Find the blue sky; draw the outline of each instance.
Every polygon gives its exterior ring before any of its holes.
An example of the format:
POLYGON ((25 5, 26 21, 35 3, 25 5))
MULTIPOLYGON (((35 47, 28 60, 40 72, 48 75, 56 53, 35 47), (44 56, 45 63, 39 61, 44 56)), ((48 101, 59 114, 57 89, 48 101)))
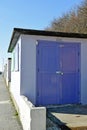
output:
POLYGON ((0 70, 2 69, 3 61, 4 58, 4 65, 6 61, 6 59, 8 56, 7 52, 7 48, 8 48, 12 33, 14 27, 36 29, 43 29, 48 26, 49 26, 51 21, 55 18, 59 17, 65 13, 73 9, 83 1, 84 0, 4 0, 0 1, 0 70))

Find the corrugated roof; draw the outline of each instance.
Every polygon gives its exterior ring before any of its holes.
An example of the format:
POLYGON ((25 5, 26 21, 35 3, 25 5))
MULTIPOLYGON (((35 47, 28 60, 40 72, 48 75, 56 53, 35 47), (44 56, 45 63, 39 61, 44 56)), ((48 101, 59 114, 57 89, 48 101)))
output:
POLYGON ((75 38, 82 38, 86 39, 87 38, 87 34, 73 33, 58 32, 49 31, 41 30, 26 29, 16 28, 14 28, 10 43, 8 48, 8 52, 12 52, 16 44, 18 39, 21 34, 33 35, 48 36, 60 37, 75 38))

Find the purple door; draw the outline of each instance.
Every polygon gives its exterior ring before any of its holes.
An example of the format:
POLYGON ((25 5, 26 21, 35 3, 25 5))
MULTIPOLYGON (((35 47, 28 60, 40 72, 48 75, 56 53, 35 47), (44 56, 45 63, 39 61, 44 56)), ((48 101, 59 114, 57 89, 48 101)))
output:
POLYGON ((79 51, 80 49, 79 44, 69 43, 62 43, 46 41, 38 41, 37 50, 37 103, 35 104, 40 105, 59 104, 75 103, 79 103, 79 85, 80 87, 79 80, 80 79, 79 72, 80 68, 79 57, 79 51))
POLYGON ((62 73, 61 77, 60 94, 60 104, 78 103, 79 103, 80 93, 80 81, 79 83, 80 79, 80 45, 76 43, 63 43, 65 44, 60 44, 60 70, 62 73))
POLYGON ((55 42, 40 41, 40 42, 37 47, 37 60, 38 58, 37 65, 37 104, 40 105, 56 104, 58 104, 58 85, 59 77, 56 73, 57 69, 58 71, 59 65, 59 57, 58 44, 55 42))

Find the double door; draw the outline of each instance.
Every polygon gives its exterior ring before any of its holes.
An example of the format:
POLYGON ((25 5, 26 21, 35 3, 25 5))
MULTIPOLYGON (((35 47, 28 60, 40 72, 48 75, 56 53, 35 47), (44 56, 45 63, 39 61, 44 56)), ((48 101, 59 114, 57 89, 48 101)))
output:
POLYGON ((55 42, 51 41, 38 41, 37 50, 37 104, 40 105, 60 104, 66 104, 79 103, 80 93, 80 44, 76 43, 55 42))

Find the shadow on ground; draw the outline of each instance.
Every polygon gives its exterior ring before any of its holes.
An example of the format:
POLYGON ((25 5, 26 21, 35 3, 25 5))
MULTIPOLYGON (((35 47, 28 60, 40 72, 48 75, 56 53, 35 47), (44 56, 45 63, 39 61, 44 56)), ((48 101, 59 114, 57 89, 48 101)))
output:
POLYGON ((72 130, 70 128, 66 126, 66 122, 62 122, 58 117, 57 119, 58 115, 57 117, 53 114, 55 113, 56 115, 59 114, 68 114, 77 115, 77 117, 80 117, 80 115, 87 115, 87 105, 67 105, 63 106, 59 105, 61 106, 51 107, 47 108, 47 118, 48 118, 56 124, 56 127, 57 125, 60 129, 61 127, 61 130, 72 130))

